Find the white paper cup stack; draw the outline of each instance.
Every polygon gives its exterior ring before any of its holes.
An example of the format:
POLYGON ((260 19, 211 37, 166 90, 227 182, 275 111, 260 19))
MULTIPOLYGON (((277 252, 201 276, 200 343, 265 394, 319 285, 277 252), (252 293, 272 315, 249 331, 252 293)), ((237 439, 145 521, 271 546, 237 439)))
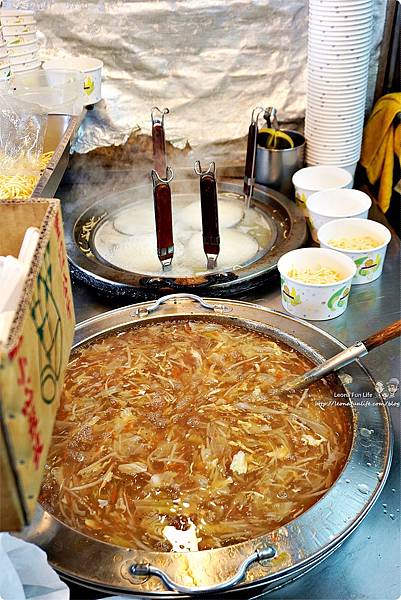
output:
POLYGON ((37 29, 36 22, 33 11, 13 10, 6 10, 0 9, 0 20, 3 32, 3 36, 7 46, 8 58, 11 69, 11 73, 18 73, 28 71, 39 68, 41 64, 39 57, 39 46, 37 40, 37 29))
POLYGON ((360 155, 364 119, 373 15, 373 0, 309 0, 308 77, 305 127, 306 147, 306 161, 308 165, 333 165, 345 168, 353 174, 360 155))

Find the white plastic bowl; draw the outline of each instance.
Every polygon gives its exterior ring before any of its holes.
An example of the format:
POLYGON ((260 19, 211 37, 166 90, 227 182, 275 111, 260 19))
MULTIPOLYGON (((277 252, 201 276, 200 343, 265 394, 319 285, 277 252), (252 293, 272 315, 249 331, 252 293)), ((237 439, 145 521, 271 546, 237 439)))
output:
POLYGON ((323 189, 338 188, 350 188, 353 184, 353 179, 348 173, 337 167, 325 166, 317 167, 308 167, 301 169, 294 174, 292 178, 292 182, 295 188, 296 202, 302 209, 306 217, 308 217, 308 212, 306 208, 306 203, 309 196, 315 192, 323 189))
MULTIPOLYGON (((359 157, 355 158, 343 157, 334 158, 334 162, 332 157, 328 159, 321 157, 309 156, 309 154, 306 158, 306 164, 309 166, 336 166, 343 169, 352 174, 353 177, 355 171, 355 167, 352 171, 350 168, 352 165, 356 165, 358 163, 359 157)), ((306 219, 309 219, 307 210, 306 212, 306 219)))
POLYGON ((328 248, 338 251, 351 258, 356 263, 357 271, 352 281, 352 285, 358 285, 372 282, 381 276, 383 268, 387 247, 391 239, 391 233, 388 228, 378 222, 367 219, 353 218, 335 220, 327 223, 320 228, 317 233, 319 242, 322 248, 328 248), (378 245, 374 249, 362 250, 347 250, 333 246, 330 242, 340 238, 353 238, 363 236, 368 236, 378 240, 378 245))
POLYGON ((363 126, 364 108, 363 106, 353 112, 351 110, 329 109, 327 115, 323 113, 320 119, 318 115, 318 111, 323 112, 323 107, 308 106, 306 123, 308 127, 315 125, 319 127, 328 133, 335 133, 335 132, 345 128, 345 126, 349 126, 355 131, 363 126))
POLYGON ((101 60, 89 57, 65 57, 67 58, 58 59, 58 58, 47 61, 43 64, 43 69, 73 69, 79 71, 85 75, 83 87, 83 104, 86 106, 93 104, 101 100, 101 83, 103 63, 101 60))
POLYGON ((35 22, 34 13, 33 11, 17 10, 10 10, 0 9, 0 19, 3 26, 10 26, 30 23, 35 22))
MULTIPOLYGON (((321 143, 319 145, 316 140, 308 139, 307 144, 307 156, 325 157, 329 158, 336 157, 338 158, 343 157, 343 158, 350 157, 359 157, 360 151, 360 145, 350 146, 346 145, 342 143, 338 142, 330 147, 321 143)), ((327 163, 330 164, 336 164, 334 163, 327 163)))
POLYGON ((309 148, 308 152, 308 156, 335 157, 351 157, 358 156, 358 153, 360 153, 360 148, 357 146, 351 146, 349 147, 340 142, 335 143, 332 141, 331 145, 322 143, 318 144, 317 142, 312 139, 307 138, 309 148))
POLYGON ((283 307, 290 313, 301 318, 315 320, 326 320, 334 318, 340 315, 346 310, 352 281, 356 271, 356 267, 353 260, 337 251, 318 248, 302 248, 287 253, 280 258, 277 265, 281 279, 281 294, 283 307), (321 284, 311 284, 298 281, 288 276, 292 268, 302 269, 309 268, 315 269, 322 266, 331 268, 342 275, 342 279, 333 283, 321 284))
POLYGON ((22 54, 24 55, 19 55, 15 56, 11 55, 8 57, 11 64, 12 65, 18 65, 33 61, 37 61, 39 60, 38 51, 33 51, 33 52, 22 54))
MULTIPOLYGON (((316 119, 312 119, 309 115, 305 125, 305 133, 316 131, 323 132, 326 138, 328 138, 337 134, 342 137, 344 133, 351 133, 354 135, 359 133, 363 127, 363 121, 358 116, 351 113, 348 114, 341 111, 336 112, 334 111, 328 114, 325 121, 321 121, 316 119), (326 129, 325 125, 329 126, 326 129), (337 122, 337 128, 335 125, 337 122)), ((324 110, 323 106, 320 110, 324 110)))
POLYGON ((50 113, 59 113, 75 115, 79 115, 82 111, 82 94, 83 76, 80 72, 73 70, 43 70, 41 69, 34 72, 23 74, 18 74, 14 79, 15 95, 28 102, 41 105, 50 113))
POLYGON ((35 42, 37 39, 36 32, 31 32, 33 33, 28 33, 16 35, 4 36, 8 46, 23 45, 28 43, 35 42))
POLYGON ((31 24, 24 24, 5 27, 3 27, 3 35, 6 36, 11 36, 32 33, 37 31, 36 23, 35 22, 31 24))
POLYGON ((307 198, 306 204, 309 215, 309 224, 313 239, 318 242, 317 230, 323 225, 331 221, 341 218, 350 218, 355 217, 363 219, 367 219, 369 210, 371 206, 371 199, 367 194, 361 191, 352 189, 334 189, 316 192, 307 198))
POLYGON ((332 25, 325 25, 318 29, 309 28, 309 40, 320 39, 324 35, 329 41, 335 40, 348 42, 347 41, 351 40, 359 42, 362 38, 365 39, 366 34, 371 34, 372 30, 372 22, 370 21, 363 24, 346 27, 339 27, 332 25))
POLYGON ((323 166, 328 165, 332 166, 337 166, 345 170, 353 177, 354 177, 357 164, 358 160, 353 161, 355 162, 350 163, 347 161, 338 161, 333 165, 333 163, 327 162, 320 160, 314 160, 307 156, 306 163, 308 167, 315 166, 323 166))
POLYGON ((5 42, 1 43, 0 41, 0 59, 7 57, 8 53, 7 50, 7 46, 5 42))
POLYGON ((14 46, 8 46, 8 52, 10 56, 20 56, 34 52, 38 52, 39 50, 39 46, 37 42, 38 41, 34 41, 29 43, 16 45, 14 46))
POLYGON ((33 59, 35 60, 28 61, 21 64, 16 64, 12 65, 12 72, 15 73, 25 73, 23 72, 39 69, 41 65, 41 61, 38 59, 33 59))
POLYGON ((367 36, 357 42, 343 39, 336 41, 326 39, 323 35, 319 38, 309 40, 308 48, 309 50, 308 54, 313 56, 315 53, 320 54, 323 52, 329 53, 334 51, 334 53, 351 52, 357 53, 364 52, 368 52, 371 45, 371 36, 367 36))
POLYGON ((328 138, 324 139, 307 134, 306 139, 309 146, 313 146, 309 154, 319 154, 331 156, 335 155, 338 156, 352 156, 356 155, 360 149, 358 146, 353 144, 352 136, 349 138, 328 138))
POLYGON ((26 25, 31 26, 36 24, 36 21, 34 17, 25 17, 21 18, 13 17, 4 18, 0 13, 0 18, 2 23, 4 27, 13 27, 17 26, 26 25))
POLYGON ((326 93, 325 95, 319 93, 309 88, 307 101, 309 106, 313 108, 314 106, 319 107, 322 103, 326 104, 329 108, 346 108, 353 109, 354 107, 357 109, 361 108, 361 106, 365 104, 365 98, 360 95, 359 93, 355 93, 353 97, 349 98, 348 97, 342 98, 339 96, 332 96, 326 93))
POLYGON ((11 68, 9 64, 5 64, 1 67, 0 68, 0 81, 4 81, 9 79, 10 78, 12 74, 11 72, 11 68))
POLYGON ((347 74, 322 72, 316 73, 310 71, 308 74, 308 81, 318 83, 326 83, 338 85, 345 87, 348 83, 356 85, 357 84, 362 84, 365 80, 367 76, 367 69, 365 68, 364 72, 360 74, 352 73, 347 74))

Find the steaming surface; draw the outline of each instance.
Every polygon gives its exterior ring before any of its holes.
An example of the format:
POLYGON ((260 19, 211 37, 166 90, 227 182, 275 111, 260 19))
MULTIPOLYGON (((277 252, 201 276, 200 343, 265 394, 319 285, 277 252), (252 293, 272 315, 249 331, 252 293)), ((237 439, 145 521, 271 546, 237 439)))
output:
MULTIPOLYGON (((136 201, 113 215, 101 225, 95 235, 95 247, 101 258, 116 267, 133 272, 159 276, 164 274, 157 256, 157 250, 153 204, 152 200, 146 199, 136 201)), ((268 222, 260 212, 251 208, 244 217, 242 196, 229 193, 219 193, 220 253, 217 264, 217 270, 235 267, 239 268, 250 261, 258 258, 267 250, 272 234, 268 222)), ((202 244, 200 202, 198 196, 191 194, 180 194, 173 197, 173 220, 175 249, 172 270, 165 274, 169 277, 185 277, 207 272, 206 259, 202 244)))
MULTIPOLYGON (((244 214, 244 202, 219 198, 218 202, 219 228, 231 228, 238 224, 241 220, 244 214)), ((180 217, 182 223, 192 229, 202 231, 201 208, 200 201, 197 199, 182 210, 180 217)))

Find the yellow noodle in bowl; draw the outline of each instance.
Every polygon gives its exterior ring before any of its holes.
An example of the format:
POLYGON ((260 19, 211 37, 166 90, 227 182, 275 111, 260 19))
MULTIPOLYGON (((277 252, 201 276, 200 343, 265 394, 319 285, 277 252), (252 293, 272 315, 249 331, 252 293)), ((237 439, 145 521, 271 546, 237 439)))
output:
POLYGON ((319 284, 327 284, 339 281, 343 278, 343 275, 334 269, 319 265, 313 268, 310 267, 301 269, 294 267, 287 272, 287 275, 293 279, 304 283, 319 284))
POLYGON ((376 248, 382 244, 382 242, 370 236, 357 236, 353 237, 344 237, 332 239, 328 240, 328 245, 338 249, 347 250, 367 250, 376 248))
POLYGON ((373 282, 381 275, 383 268, 387 247, 391 240, 391 231, 382 224, 370 219, 348 218, 331 221, 322 226, 318 232, 318 237, 321 248, 326 248, 334 250, 352 259, 357 267, 356 273, 352 281, 352 285, 359 285, 373 282))
POLYGON ((279 259, 277 267, 281 277, 281 295, 283 307, 292 314, 303 319, 322 320, 334 318, 343 313, 347 306, 352 280, 356 271, 356 266, 353 260, 338 250, 311 247, 298 249, 288 252, 279 259))

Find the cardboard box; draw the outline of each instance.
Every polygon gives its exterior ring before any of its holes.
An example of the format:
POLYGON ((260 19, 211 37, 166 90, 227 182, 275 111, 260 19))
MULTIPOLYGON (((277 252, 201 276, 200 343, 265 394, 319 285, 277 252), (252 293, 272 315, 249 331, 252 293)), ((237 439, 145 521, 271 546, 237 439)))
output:
POLYGON ((56 199, 37 199, 21 201, 0 201, 0 255, 12 255, 17 257, 27 227, 36 225, 40 230, 40 239, 27 278, 24 292, 11 328, 8 342, 0 346, 0 530, 17 530, 29 523, 34 512, 47 455, 73 337, 75 324, 71 288, 63 232, 60 204, 56 199))

